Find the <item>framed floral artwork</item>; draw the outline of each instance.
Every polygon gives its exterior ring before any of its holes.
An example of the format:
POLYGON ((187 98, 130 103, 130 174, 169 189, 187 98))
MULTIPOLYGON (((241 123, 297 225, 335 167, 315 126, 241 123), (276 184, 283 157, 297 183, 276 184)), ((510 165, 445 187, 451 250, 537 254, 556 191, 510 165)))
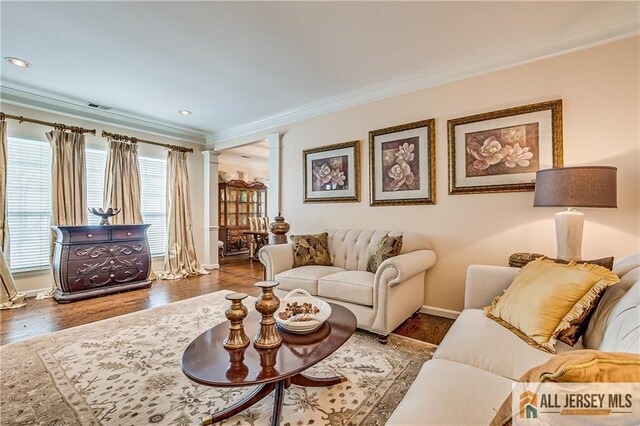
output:
POLYGON ((369 134, 370 187, 370 206, 379 206, 425 204, 435 204, 435 119, 429 119, 421 121, 372 131, 369 134))
POLYGON ((352 141, 343 143, 324 146, 303 151, 304 177, 304 203, 335 202, 360 202, 360 152, 359 141, 352 141))
POLYGON ((535 173, 541 169, 563 167, 562 142, 562 100, 555 100, 448 120, 449 168, 449 194, 487 193, 533 191, 535 186, 535 173))

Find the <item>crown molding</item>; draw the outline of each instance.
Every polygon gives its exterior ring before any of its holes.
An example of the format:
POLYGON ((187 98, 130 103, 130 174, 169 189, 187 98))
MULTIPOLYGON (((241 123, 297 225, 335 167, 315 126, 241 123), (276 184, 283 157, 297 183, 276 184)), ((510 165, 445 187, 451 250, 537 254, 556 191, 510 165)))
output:
POLYGON ((190 128, 171 125, 132 114, 119 112, 98 110, 89 107, 76 100, 49 94, 29 88, 23 87, 16 84, 3 82, 0 88, 0 101, 4 103, 77 118, 84 119, 103 124, 111 125, 177 140, 190 142, 204 145, 206 141, 206 134, 190 128))
POLYGON ((266 131, 295 122, 359 105, 432 87, 544 59, 586 49, 637 35, 639 31, 638 14, 626 13, 609 19, 609 23, 591 31, 569 30, 556 33, 535 40, 527 45, 520 45, 486 54, 474 56, 359 89, 294 108, 242 125, 226 129, 207 135, 207 146, 216 146, 222 142, 266 131))

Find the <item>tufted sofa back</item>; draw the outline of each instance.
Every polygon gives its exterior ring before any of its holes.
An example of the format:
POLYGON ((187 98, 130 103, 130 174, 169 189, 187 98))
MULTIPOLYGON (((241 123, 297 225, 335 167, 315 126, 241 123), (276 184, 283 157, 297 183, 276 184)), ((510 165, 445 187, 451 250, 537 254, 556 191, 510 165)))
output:
POLYGON ((640 353, 640 253, 620 260, 614 266, 613 270, 620 278, 620 282, 606 290, 591 319, 583 338, 584 346, 589 349, 596 349, 609 352, 621 352, 640 353))
POLYGON ((399 235, 403 235, 403 242, 401 254, 409 253, 421 249, 431 250, 431 242, 426 236, 411 232, 375 230, 333 229, 327 229, 330 255, 334 266, 340 267, 349 270, 358 270, 365 271, 367 266, 368 259, 373 252, 380 241, 387 235, 395 236, 399 235))

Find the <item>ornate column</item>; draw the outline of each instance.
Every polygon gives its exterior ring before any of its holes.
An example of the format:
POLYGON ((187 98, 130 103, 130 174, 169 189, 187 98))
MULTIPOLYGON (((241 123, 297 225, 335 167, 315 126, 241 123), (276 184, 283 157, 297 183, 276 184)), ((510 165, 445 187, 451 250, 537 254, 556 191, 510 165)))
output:
POLYGON ((218 185, 219 153, 212 150, 206 150, 202 152, 204 159, 204 254, 203 267, 207 269, 219 269, 219 253, 218 249, 219 233, 218 200, 218 185))

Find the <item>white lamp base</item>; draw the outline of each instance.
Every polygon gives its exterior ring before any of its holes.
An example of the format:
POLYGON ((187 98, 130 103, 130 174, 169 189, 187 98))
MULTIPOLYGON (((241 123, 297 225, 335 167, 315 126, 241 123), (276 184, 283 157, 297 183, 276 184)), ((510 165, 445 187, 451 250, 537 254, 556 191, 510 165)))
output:
POLYGON ((581 253, 583 232, 584 214, 574 209, 569 208, 566 211, 555 213, 556 234, 557 244, 557 257, 564 260, 569 261, 581 260, 582 256, 581 253))

